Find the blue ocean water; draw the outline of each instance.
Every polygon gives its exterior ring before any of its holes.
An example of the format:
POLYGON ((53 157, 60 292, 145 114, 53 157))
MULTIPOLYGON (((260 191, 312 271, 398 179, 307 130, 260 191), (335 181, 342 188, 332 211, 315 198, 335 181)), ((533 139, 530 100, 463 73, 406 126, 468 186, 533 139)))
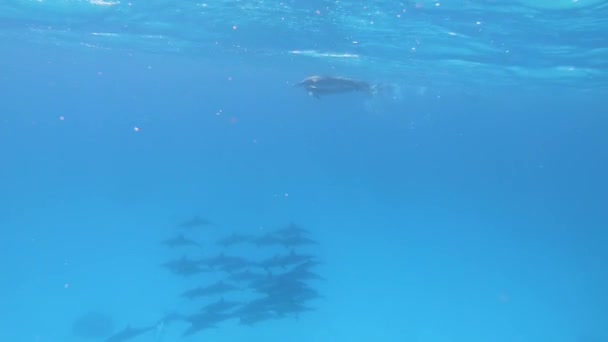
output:
POLYGON ((379 1, 212 1, 4 0, 0 2, 0 304, 0 341, 31 342, 129 341, 138 342, 203 341, 608 342, 608 198, 608 120, 605 97, 608 93, 608 2, 587 0, 379 1), (312 75, 343 77, 381 86, 376 94, 354 92, 316 97, 293 85, 312 75), (238 289, 189 299, 183 293, 221 281, 238 289), (201 308, 222 298, 240 303, 235 308, 217 313, 201 308), (162 241, 181 236, 198 245, 171 248, 162 241), (247 241, 224 247, 217 241, 239 234, 247 241), (147 329, 127 340, 120 337, 126 327, 147 329), (277 230, 297 226, 308 232, 283 236, 277 230), (288 261, 290 256, 312 257, 315 264, 288 261), (258 282, 236 280, 248 268, 258 282))

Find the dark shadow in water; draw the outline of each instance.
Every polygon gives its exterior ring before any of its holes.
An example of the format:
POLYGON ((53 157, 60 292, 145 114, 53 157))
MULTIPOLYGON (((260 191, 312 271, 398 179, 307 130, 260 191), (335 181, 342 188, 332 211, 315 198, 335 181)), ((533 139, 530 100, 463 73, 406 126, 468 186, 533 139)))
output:
POLYGON ((74 321, 73 326, 73 333, 79 337, 89 339, 95 339, 104 338, 112 334, 114 328, 112 318, 104 314, 96 312, 91 312, 84 314, 74 321))

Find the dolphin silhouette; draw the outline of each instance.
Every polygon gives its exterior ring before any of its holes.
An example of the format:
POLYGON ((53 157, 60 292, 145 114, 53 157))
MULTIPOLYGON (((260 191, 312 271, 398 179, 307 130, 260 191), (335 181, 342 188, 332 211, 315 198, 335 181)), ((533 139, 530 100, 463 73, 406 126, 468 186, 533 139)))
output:
POLYGON ((319 98, 323 95, 327 95, 352 92, 362 92, 370 94, 373 94, 374 87, 365 81, 356 80, 343 77, 321 76, 311 76, 295 84, 294 87, 302 87, 312 96, 319 98))
POLYGON ((126 328, 107 338, 104 342, 121 342, 129 340, 148 332, 155 329, 157 325, 140 328, 136 328, 130 327, 132 326, 128 324, 126 328))

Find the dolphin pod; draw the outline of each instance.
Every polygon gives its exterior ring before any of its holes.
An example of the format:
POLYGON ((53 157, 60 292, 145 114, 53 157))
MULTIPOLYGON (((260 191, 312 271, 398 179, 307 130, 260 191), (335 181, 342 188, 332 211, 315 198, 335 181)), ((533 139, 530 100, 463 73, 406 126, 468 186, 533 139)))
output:
MULTIPOLYGON (((326 279, 315 271, 322 263, 314 253, 319 242, 313 239, 310 231, 292 222, 260 233, 255 228, 246 233, 226 230, 198 216, 194 219, 177 224, 175 228, 182 231, 159 242, 173 258, 161 264, 171 274, 183 277, 184 286, 181 291, 165 293, 168 297, 176 297, 175 307, 151 323, 138 326, 127 324, 120 330, 114 330, 111 326, 96 334, 104 342, 127 342, 145 340, 159 342, 169 335, 187 337, 200 334, 209 329, 239 325, 252 326, 265 322, 289 318, 298 319, 305 314, 315 311, 314 302, 323 298, 316 285, 326 279), (188 228, 188 232, 183 234, 183 228, 188 228), (211 240, 211 235, 220 234, 211 240)), ((92 322, 103 321, 94 316, 92 322)))

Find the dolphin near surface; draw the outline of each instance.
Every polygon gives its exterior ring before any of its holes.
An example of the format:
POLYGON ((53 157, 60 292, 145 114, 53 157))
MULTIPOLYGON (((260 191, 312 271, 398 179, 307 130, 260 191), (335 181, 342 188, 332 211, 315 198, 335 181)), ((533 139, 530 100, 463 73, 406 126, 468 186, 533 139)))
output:
POLYGON ((295 84, 294 87, 302 87, 312 96, 316 98, 326 95, 354 92, 361 92, 373 95, 375 91, 375 87, 367 82, 343 77, 321 76, 311 76, 295 84))

